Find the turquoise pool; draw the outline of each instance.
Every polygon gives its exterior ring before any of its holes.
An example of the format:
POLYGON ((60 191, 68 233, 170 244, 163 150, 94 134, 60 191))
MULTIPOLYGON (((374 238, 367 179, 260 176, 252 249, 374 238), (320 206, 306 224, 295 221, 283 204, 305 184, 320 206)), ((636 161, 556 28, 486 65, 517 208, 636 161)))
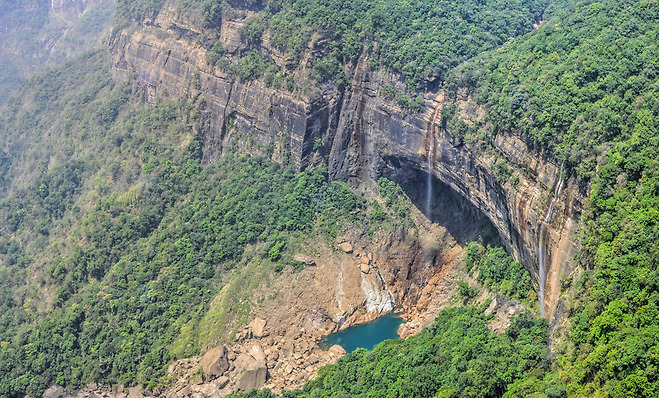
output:
POLYGON ((398 315, 393 313, 389 313, 371 322, 356 325, 324 337, 320 340, 319 345, 322 349, 326 350, 333 345, 337 344, 343 347, 347 352, 351 352, 359 348, 364 348, 370 350, 376 345, 381 342, 388 339, 399 339, 397 332, 398 328, 404 320, 398 315))

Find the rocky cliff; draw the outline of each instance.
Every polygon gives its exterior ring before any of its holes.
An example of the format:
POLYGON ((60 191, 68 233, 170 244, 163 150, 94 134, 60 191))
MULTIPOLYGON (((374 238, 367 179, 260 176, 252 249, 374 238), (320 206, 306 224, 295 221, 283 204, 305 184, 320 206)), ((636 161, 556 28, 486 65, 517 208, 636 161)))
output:
MULTIPOLYGON (((161 96, 204 96, 208 122, 204 133, 204 154, 207 161, 217 160, 233 141, 246 153, 265 154, 269 146, 275 159, 289 158, 297 170, 320 163, 326 163, 332 178, 348 181, 352 186, 367 186, 382 175, 400 182, 410 190, 423 190, 428 172, 432 173, 431 183, 448 186, 489 218, 511 253, 527 267, 538 281, 542 279, 539 274, 538 254, 541 249, 546 253, 546 277, 544 303, 547 315, 551 316, 559 301, 561 276, 574 270, 573 256, 580 250, 576 236, 585 192, 574 178, 566 178, 561 190, 558 185, 561 168, 554 160, 534 151, 520 138, 510 133, 488 134, 490 143, 463 143, 443 128, 438 116, 445 100, 441 91, 425 95, 426 112, 417 113, 404 109, 381 94, 381 88, 389 84, 401 91, 405 89, 398 75, 370 70, 367 55, 363 54, 355 64, 346 66, 346 73, 353 78, 348 88, 339 88, 327 83, 309 90, 273 88, 260 80, 243 81, 208 64, 205 56, 210 44, 204 42, 203 32, 172 7, 165 7, 155 19, 146 21, 140 26, 117 35, 108 43, 113 58, 114 72, 118 79, 133 78, 144 87, 149 100, 161 96), (495 163, 503 161, 513 170, 515 178, 502 178, 493 172, 495 163), (552 211, 547 211, 555 195, 552 211)), ((231 59, 254 48, 241 38, 240 29, 245 18, 230 19, 225 17, 216 33, 231 59)), ((466 123, 481 123, 482 112, 463 92, 454 101, 466 123)), ((263 56, 274 61, 288 73, 304 74, 305 59, 297 71, 288 70, 284 56, 264 38, 256 50, 263 56)), ((438 209, 428 206, 425 215, 431 220, 443 217, 438 209)), ((322 50, 322 44, 313 41, 307 52, 309 56, 322 50)), ((414 196, 425 201, 418 192, 414 196)))

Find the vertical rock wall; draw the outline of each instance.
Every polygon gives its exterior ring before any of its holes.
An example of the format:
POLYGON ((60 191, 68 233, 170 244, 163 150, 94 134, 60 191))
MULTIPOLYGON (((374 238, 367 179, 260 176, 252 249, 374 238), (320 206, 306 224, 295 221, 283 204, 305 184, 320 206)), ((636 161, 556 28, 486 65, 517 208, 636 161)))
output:
MULTIPOLYGON (((159 17, 134 31, 118 35, 110 44, 117 78, 133 77, 145 87, 149 100, 161 96, 204 96, 208 121, 204 132, 205 156, 208 161, 217 160, 232 140, 236 139, 242 152, 263 155, 265 146, 275 145, 274 159, 282 161, 288 156, 297 171, 318 163, 327 163, 331 178, 344 180, 355 186, 371 182, 383 175, 403 183, 428 172, 428 134, 435 134, 433 175, 488 216, 511 253, 527 267, 538 281, 538 241, 541 223, 545 216, 554 187, 559 179, 560 164, 529 148, 520 138, 510 134, 497 134, 489 147, 476 144, 466 145, 452 138, 449 132, 428 125, 443 96, 439 93, 426 95, 426 113, 414 113, 381 96, 380 89, 387 84, 403 89, 399 76, 388 73, 370 71, 366 55, 347 71, 353 77, 349 90, 323 86, 308 96, 270 87, 260 80, 242 81, 208 65, 204 48, 191 42, 189 38, 199 34, 170 12, 162 12, 159 17), (503 157, 517 170, 518 182, 498 180, 492 171, 495 160, 503 157)), ((580 249, 575 237, 585 194, 573 178, 568 178, 548 223, 546 244, 548 256, 545 307, 550 317, 559 299, 559 277, 574 270, 572 258, 580 249)), ((219 35, 230 53, 237 54, 248 48, 240 39, 240 21, 223 21, 219 35)), ((284 56, 269 45, 266 37, 258 50, 277 62, 283 62, 284 56)))

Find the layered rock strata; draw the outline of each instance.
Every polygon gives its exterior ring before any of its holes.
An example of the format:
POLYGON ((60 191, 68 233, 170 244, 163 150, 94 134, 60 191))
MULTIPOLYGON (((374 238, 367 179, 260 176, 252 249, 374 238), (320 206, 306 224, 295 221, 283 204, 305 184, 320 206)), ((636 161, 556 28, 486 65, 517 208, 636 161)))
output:
MULTIPOLYGON (((327 163, 331 178, 348 181, 353 186, 368 184, 383 175, 409 186, 412 180, 421 183, 428 172, 472 204, 490 219, 510 252, 527 267, 538 282, 538 251, 541 229, 561 168, 555 161, 532 149, 520 138, 508 132, 491 136, 491 145, 466 144, 452 137, 451 132, 432 124, 432 116, 442 104, 442 92, 426 94, 427 111, 420 113, 409 111, 380 95, 381 88, 389 84, 400 90, 405 90, 398 75, 370 71, 367 55, 363 55, 354 65, 345 67, 352 78, 350 89, 337 88, 329 84, 304 92, 269 87, 261 80, 243 81, 207 64, 205 46, 192 41, 202 33, 172 9, 165 8, 157 18, 130 32, 119 35, 110 42, 116 77, 121 78, 134 77, 146 90, 148 97, 202 95, 206 104, 208 125, 204 133, 206 161, 217 160, 230 144, 237 141, 242 151, 265 155, 268 144, 278 149, 273 156, 282 160, 285 152, 297 171, 318 163, 327 163), (493 170, 494 163, 502 159, 515 170, 515 179, 498 179, 493 170), (429 143, 432 138, 434 151, 432 167, 428 167, 429 143)), ((550 318, 559 299, 559 279, 574 269, 573 256, 580 248, 575 238, 585 193, 574 178, 565 178, 565 185, 548 218, 545 238, 547 269, 544 306, 550 318)), ((251 49, 241 38, 239 30, 243 20, 223 20, 218 35, 231 58, 251 49)), ((265 39, 256 50, 286 68, 285 57, 265 39)), ((457 103, 468 122, 478 122, 478 112, 467 113, 468 96, 459 94, 457 103)), ((310 45, 309 54, 323 50, 310 45)))

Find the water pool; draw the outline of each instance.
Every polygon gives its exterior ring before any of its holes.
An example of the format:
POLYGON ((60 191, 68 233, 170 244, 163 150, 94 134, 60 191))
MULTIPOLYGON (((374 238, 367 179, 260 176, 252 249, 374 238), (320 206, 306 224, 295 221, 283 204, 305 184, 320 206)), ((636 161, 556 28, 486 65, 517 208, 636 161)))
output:
POLYGON ((321 348, 325 350, 333 345, 337 344, 343 347, 347 352, 351 352, 359 348, 364 348, 370 350, 376 345, 381 342, 388 339, 399 339, 397 332, 398 328, 404 320, 398 315, 393 313, 389 313, 371 322, 356 325, 324 337, 318 343, 321 348))

